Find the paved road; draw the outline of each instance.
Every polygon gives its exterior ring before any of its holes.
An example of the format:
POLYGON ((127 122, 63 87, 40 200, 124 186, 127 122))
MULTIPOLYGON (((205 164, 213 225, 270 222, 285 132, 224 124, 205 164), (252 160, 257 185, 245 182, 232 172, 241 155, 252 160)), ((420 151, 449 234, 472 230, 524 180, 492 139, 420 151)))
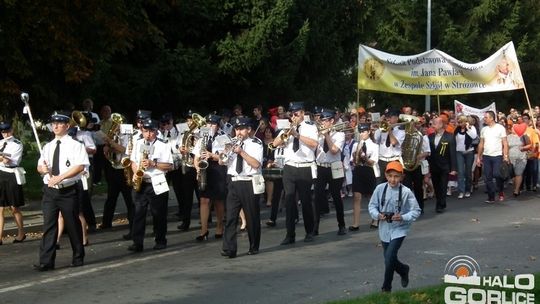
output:
MULTIPOLYGON (((57 271, 42 273, 35 272, 31 265, 37 261, 39 240, 30 240, 20 244, 7 244, 0 247, 1 270, 0 275, 0 303, 323 303, 330 300, 347 299, 378 291, 382 282, 383 270, 383 258, 376 231, 368 229, 367 213, 364 208, 362 215, 363 223, 359 232, 336 236, 337 226, 334 214, 326 216, 321 223, 321 235, 312 243, 306 244, 301 241, 291 246, 279 246, 285 234, 284 221, 281 217, 276 228, 263 228, 260 254, 253 256, 244 255, 248 248, 247 233, 239 234, 239 256, 235 259, 224 259, 219 254, 221 243, 213 239, 203 243, 193 241, 198 234, 197 227, 188 232, 177 232, 175 220, 169 223, 169 247, 161 252, 147 249, 142 254, 131 254, 126 250, 130 243, 122 240, 123 228, 92 234, 84 267, 69 269, 71 251, 67 237, 63 241, 56 260, 57 271)), ((434 213, 434 200, 427 201, 425 214, 415 223, 400 252, 400 258, 411 265, 411 288, 441 283, 446 262, 454 256, 464 254, 472 256, 480 265, 482 274, 512 274, 540 272, 540 197, 531 193, 493 205, 482 204, 485 195, 478 193, 467 200, 450 199, 448 212, 440 215, 434 213)), ((346 199, 346 221, 351 222, 351 200, 346 199)), ((146 248, 152 248, 153 242, 150 236, 145 240, 146 248)), ((398 275, 393 290, 401 290, 398 275)), ((303 226, 299 224, 296 231, 302 234, 303 226)), ((263 219, 267 217, 268 209, 264 209, 263 219)))

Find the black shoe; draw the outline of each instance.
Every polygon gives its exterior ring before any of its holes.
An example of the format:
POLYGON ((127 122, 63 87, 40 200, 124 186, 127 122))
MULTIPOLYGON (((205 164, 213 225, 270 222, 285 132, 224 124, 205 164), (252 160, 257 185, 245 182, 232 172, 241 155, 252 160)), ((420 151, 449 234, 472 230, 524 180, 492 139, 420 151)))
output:
POLYGON ((223 237, 223 233, 221 234, 217 234, 216 232, 215 237, 215 239, 222 239, 223 237))
POLYGON ((409 282, 409 275, 410 267, 408 265, 404 265, 405 267, 405 272, 401 277, 401 284, 403 288, 406 288, 408 286, 409 282))
POLYGON ((94 225, 90 226, 89 226, 87 230, 88 230, 88 233, 95 233, 96 231, 96 226, 94 225))
POLYGON ((319 231, 318 230, 314 230, 313 233, 314 236, 318 236, 319 235, 319 231))
POLYGON ((381 291, 383 293, 391 293, 391 290, 389 289, 382 288, 381 291))
POLYGON ((57 250, 60 250, 61 248, 60 244, 58 242, 55 246, 56 251, 57 250))
POLYGON ((161 250, 166 249, 167 245, 163 243, 156 243, 153 248, 153 250, 161 250))
POLYGON ((236 252, 234 251, 230 251, 222 250, 221 253, 222 256, 230 258, 236 258, 236 252))
POLYGON ((111 225, 107 225, 101 224, 100 226, 99 224, 99 229, 102 230, 111 229, 112 227, 111 225))
POLYGON ((14 238, 13 243, 20 243, 24 242, 25 238, 26 240, 26 235, 24 235, 22 239, 18 240, 19 239, 15 239, 14 238))
POLYGON ((133 234, 129 233, 124 235, 121 237, 125 240, 132 240, 132 235, 133 234))
POLYGON ((441 208, 437 208, 436 211, 436 213, 443 213, 444 211, 445 210, 441 208))
POLYGON ((286 236, 284 240, 279 244, 281 245, 287 245, 295 243, 295 237, 286 236))
POLYGON ((250 249, 247 253, 247 255, 255 255, 259 253, 259 251, 254 249, 250 249))
POLYGON ((339 229, 337 233, 337 235, 346 235, 347 231, 346 233, 346 229, 343 225, 343 227, 339 227, 339 229))
POLYGON ((275 221, 270 220, 269 219, 266 223, 267 226, 271 227, 275 227, 276 225, 275 221))
POLYGON ((373 229, 377 229, 378 227, 378 221, 374 220, 373 219, 370 225, 370 228, 373 229))
POLYGON ((208 238, 209 233, 207 230, 206 233, 202 235, 197 236, 195 240, 201 242, 201 241, 205 241, 209 239, 208 238))
POLYGON ((314 241, 314 237, 313 234, 306 234, 305 239, 304 237, 304 242, 312 242, 314 241))
POLYGON ((42 272, 47 271, 54 270, 54 265, 44 264, 34 264, 33 266, 35 270, 42 272))
POLYGON ((130 251, 135 252, 141 252, 143 251, 143 247, 144 246, 140 245, 133 244, 128 247, 129 252, 130 251))
POLYGON ((80 267, 84 265, 84 263, 81 259, 81 261, 75 261, 70 264, 70 267, 80 267))
POLYGON ((348 227, 349 231, 353 232, 351 231, 358 231, 359 229, 359 227, 351 226, 348 227))
POLYGON ((176 227, 178 228, 178 229, 182 231, 189 231, 189 227, 190 225, 188 223, 184 222, 176 227))

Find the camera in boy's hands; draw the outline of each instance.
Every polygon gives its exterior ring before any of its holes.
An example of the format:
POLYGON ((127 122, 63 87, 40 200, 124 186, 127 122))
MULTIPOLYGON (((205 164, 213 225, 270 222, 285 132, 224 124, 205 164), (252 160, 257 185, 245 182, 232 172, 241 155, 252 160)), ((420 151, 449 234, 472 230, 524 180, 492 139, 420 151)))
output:
POLYGON ((394 216, 394 212, 383 212, 384 220, 388 223, 392 223, 392 217, 394 216))

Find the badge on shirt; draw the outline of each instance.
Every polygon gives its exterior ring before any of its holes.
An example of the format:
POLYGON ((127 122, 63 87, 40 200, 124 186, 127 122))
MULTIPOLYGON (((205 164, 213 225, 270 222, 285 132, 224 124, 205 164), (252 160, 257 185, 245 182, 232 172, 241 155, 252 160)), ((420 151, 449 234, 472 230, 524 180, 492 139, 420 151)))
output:
POLYGON ((70 162, 68 159, 66 162, 66 167, 70 167, 70 162))

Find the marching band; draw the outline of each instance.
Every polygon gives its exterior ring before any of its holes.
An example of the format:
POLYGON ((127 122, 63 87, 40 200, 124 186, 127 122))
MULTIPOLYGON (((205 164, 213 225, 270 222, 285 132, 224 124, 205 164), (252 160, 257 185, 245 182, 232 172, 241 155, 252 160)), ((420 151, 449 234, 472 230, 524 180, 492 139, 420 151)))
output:
MULTIPOLYGON (((261 203, 272 208, 266 226, 275 228, 280 202, 284 204, 286 235, 280 245, 290 245, 296 242, 296 224, 301 217, 304 227, 304 242, 313 242, 319 233, 319 221, 329 210, 330 196, 335 209, 338 236, 347 233, 342 197, 349 191, 353 199, 353 213, 348 231, 352 232, 360 230, 360 207, 363 196, 370 198, 378 184, 383 182, 388 163, 398 161, 403 164, 403 184, 412 190, 423 214, 426 178, 434 169, 438 176, 432 176, 437 196, 437 213, 445 210, 444 192, 449 174, 456 174, 455 146, 452 134, 444 131, 447 126, 441 118, 432 119, 435 132, 428 137, 419 118, 389 109, 380 123, 374 125, 361 116, 354 120, 343 119, 333 110, 318 106, 313 113, 307 112, 303 102, 291 102, 288 107, 289 117, 282 113, 270 119, 258 115, 254 120, 242 115, 241 108, 235 107, 235 116, 228 110, 203 116, 190 110, 184 113, 184 122, 178 124, 172 113, 165 113, 156 121, 149 110, 137 110, 133 126, 127 122, 124 114, 110 113, 110 107, 104 106, 101 131, 90 126, 98 121, 89 112, 55 113, 49 119, 56 139, 45 146, 38 163, 38 171, 43 177, 44 236, 40 248, 40 259, 35 268, 40 271, 54 270, 58 229, 57 218, 62 213, 73 250, 72 266, 84 265, 84 246, 88 245, 86 231, 96 224, 89 198, 81 194, 89 195, 86 178, 92 178, 96 157, 88 159, 96 152, 95 138, 98 153, 103 153, 107 193, 100 229, 111 229, 118 195, 122 193, 126 206, 129 231, 122 237, 133 242, 127 249, 133 252, 143 252, 147 209, 153 215, 154 250, 166 249, 167 245, 167 215, 170 185, 173 189, 178 203, 178 229, 184 233, 190 229, 194 195, 199 203, 200 229, 195 239, 198 243, 209 240, 213 210, 216 222, 213 238, 222 240, 222 255, 232 259, 238 255, 237 228, 240 216, 244 215, 249 242, 248 255, 258 254, 261 241, 261 203), (68 136, 68 128, 76 128, 73 137, 68 136)), ((0 128, 5 137, 0 143, 0 176, 13 190, 9 193, 3 192, 2 201, 11 200, 15 214, 22 201, 22 187, 13 177, 20 161, 16 147, 20 142, 12 137, 10 124, 2 121, 0 128)), ((469 133, 464 152, 469 151, 477 131, 469 133)), ((26 236, 20 226, 16 242, 22 242, 26 236)), ((472 185, 462 187, 469 198, 472 185)), ((377 227, 377 221, 372 221, 372 228, 377 227)))

